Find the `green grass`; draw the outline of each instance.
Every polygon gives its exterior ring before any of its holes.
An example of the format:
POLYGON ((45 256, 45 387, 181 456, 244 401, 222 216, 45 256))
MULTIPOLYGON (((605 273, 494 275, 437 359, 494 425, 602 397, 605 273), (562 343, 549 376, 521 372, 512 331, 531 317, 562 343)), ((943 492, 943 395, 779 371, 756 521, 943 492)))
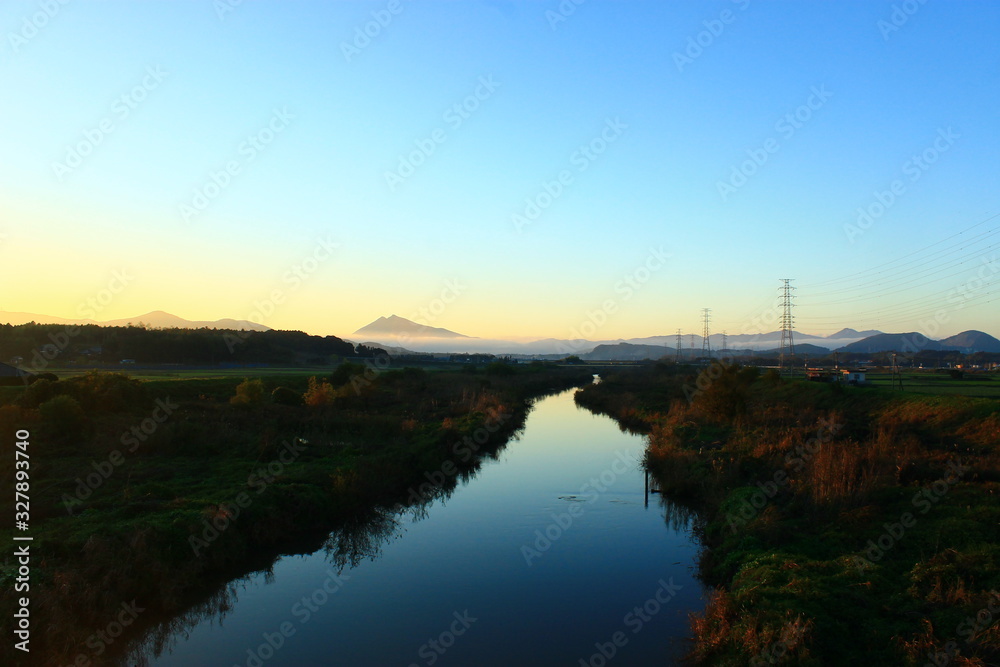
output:
MULTIPOLYGON (((31 432, 31 528, 35 555, 32 583, 33 619, 46 633, 46 657, 53 664, 70 662, 92 629, 92 619, 107 616, 122 600, 143 599, 155 613, 175 613, 222 573, 236 571, 308 535, 325 534, 339 523, 381 507, 411 502, 411 491, 427 481, 423 474, 451 460, 462 474, 474 472, 485 457, 495 454, 524 422, 530 399, 555 389, 581 385, 591 378, 588 371, 551 366, 518 367, 507 374, 401 371, 380 373, 358 393, 347 390, 325 407, 271 404, 269 391, 280 385, 302 393, 310 376, 328 377, 330 369, 304 368, 235 369, 222 374, 195 370, 149 375, 145 381, 103 374, 67 377, 51 384, 7 388, 0 396, 0 429, 28 428, 31 432), (215 541, 196 556, 189 541, 222 504, 234 506, 243 492, 253 501, 215 541), (452 445, 501 414, 507 416, 478 457, 456 461, 452 445), (177 407, 133 452, 123 444, 122 437, 154 414, 155 399, 167 399, 177 407), (250 474, 277 460, 285 442, 301 437, 310 444, 265 485, 251 482, 250 474), (85 424, 69 433, 66 423, 48 423, 43 416, 62 414, 43 409, 54 392, 62 404, 72 399, 85 408, 85 424), (262 402, 248 407, 229 404, 237 386, 245 377, 263 379, 267 391, 262 402), (65 505, 98 464, 106 466, 116 450, 123 458, 85 499, 65 505)), ((9 553, 0 559, 0 614, 14 606, 12 578, 17 567, 9 553)), ((7 489, 13 484, 14 457, 0 460, 0 481, 7 489)), ((13 517, 13 495, 0 499, 0 512, 13 517)), ((449 494, 458 482, 457 474, 433 492, 449 494)), ((0 541, 12 538, 10 528, 0 531, 0 541)), ((0 649, 0 662, 11 646, 0 649)))
POLYGON ((716 588, 704 615, 694 621, 696 665, 744 665, 763 656, 765 665, 775 646, 787 645, 781 665, 894 664, 916 667, 955 641, 962 651, 954 665, 996 664, 1000 658, 1000 622, 993 623, 967 642, 959 630, 961 621, 984 609, 1000 582, 1000 404, 994 399, 947 392, 992 385, 992 381, 919 374, 929 385, 927 393, 893 391, 879 386, 863 388, 761 377, 741 395, 737 386, 719 380, 689 402, 683 387, 693 381, 689 373, 667 369, 622 372, 578 393, 578 403, 616 416, 624 426, 644 425, 650 435, 647 462, 667 495, 683 498, 701 509, 703 532, 702 577, 716 588), (867 566, 859 567, 858 558, 908 511, 917 521, 867 566), (951 462, 969 467, 926 512, 914 499, 946 478, 951 462), (826 422, 842 426, 805 458, 801 453, 826 422), (765 500, 760 488, 778 472, 789 480, 765 500), (720 398, 745 400, 745 410, 731 414, 720 398))
MULTIPOLYGON (((923 394, 933 394, 1000 399, 1000 375, 983 373, 969 374, 960 379, 953 379, 946 373, 926 372, 902 372, 903 392, 923 394)), ((890 388, 892 384, 892 377, 890 373, 868 373, 865 378, 876 387, 890 388)))
POLYGON ((208 366, 195 368, 177 368, 166 365, 154 368, 136 367, 125 365, 117 368, 96 368, 80 366, 52 367, 45 370, 63 379, 82 376, 92 371, 121 373, 138 380, 167 380, 212 379, 275 376, 295 377, 322 376, 329 375, 334 367, 329 365, 305 367, 253 366, 237 368, 225 368, 208 366))

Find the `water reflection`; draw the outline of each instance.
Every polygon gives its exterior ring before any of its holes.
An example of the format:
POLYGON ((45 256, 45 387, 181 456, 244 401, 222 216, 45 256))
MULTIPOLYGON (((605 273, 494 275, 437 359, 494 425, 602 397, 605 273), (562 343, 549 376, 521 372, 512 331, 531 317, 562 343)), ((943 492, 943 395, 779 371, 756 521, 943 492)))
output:
POLYGON ((402 524, 398 513, 376 506, 367 512, 352 519, 330 534, 323 546, 327 559, 337 567, 338 572, 342 572, 345 568, 355 568, 364 560, 376 560, 381 554, 383 546, 395 538, 401 537, 403 533, 402 524))
POLYGON ((619 663, 648 665, 654 655, 666 662, 675 639, 688 635, 687 614, 702 608, 702 586, 694 577, 698 518, 694 510, 653 493, 653 512, 643 508, 645 439, 621 433, 612 421, 576 407, 571 393, 542 401, 518 447, 507 449, 510 440, 490 444, 441 486, 416 484, 394 501, 366 508, 289 556, 286 551, 222 587, 175 618, 163 620, 129 653, 129 665, 247 664, 246 648, 259 645, 262 634, 291 619, 296 635, 268 665, 323 664, 335 646, 338 664, 424 664, 418 651, 428 637, 436 637, 453 612, 465 610, 484 620, 441 660, 440 665, 576 664, 575 656, 590 656, 595 642, 622 628, 623 614, 648 598, 661 578, 683 586, 681 593, 658 618, 659 629, 633 637, 619 663), (289 612, 302 595, 314 590, 331 569, 344 574, 347 583, 308 625, 289 612), (581 513, 569 515, 568 499, 585 483, 597 479, 618 456, 630 461, 581 513), (562 529, 542 556, 526 564, 521 549, 557 521, 562 529), (372 641, 375 626, 395 629, 372 641))
POLYGON ((393 503, 375 504, 358 511, 322 538, 321 545, 308 538, 295 548, 274 553, 261 565, 250 568, 193 602, 182 612, 172 616, 155 619, 141 637, 128 644, 116 664, 123 666, 147 666, 160 657, 170 654, 176 646, 188 640, 193 629, 206 622, 222 627, 227 616, 239 603, 239 594, 255 582, 272 583, 274 579, 274 566, 283 556, 321 552, 339 573, 356 568, 365 561, 376 561, 387 544, 405 534, 404 524, 418 522, 428 518, 430 506, 444 503, 460 487, 468 484, 477 476, 486 461, 498 461, 501 453, 509 443, 520 439, 524 426, 523 418, 505 437, 493 437, 482 445, 466 463, 454 457, 455 474, 442 480, 440 484, 420 483, 412 486, 393 503))

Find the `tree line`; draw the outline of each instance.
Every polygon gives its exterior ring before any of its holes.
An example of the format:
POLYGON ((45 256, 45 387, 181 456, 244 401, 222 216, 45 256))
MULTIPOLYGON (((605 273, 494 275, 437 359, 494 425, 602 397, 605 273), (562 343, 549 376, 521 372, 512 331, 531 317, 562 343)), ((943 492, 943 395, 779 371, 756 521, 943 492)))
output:
POLYGON ((67 325, 27 323, 20 325, 0 324, 0 361, 7 362, 15 361, 20 367, 37 372, 44 370, 49 364, 84 363, 117 363, 126 359, 141 363, 218 364, 229 363, 326 363, 343 358, 370 356, 383 351, 351 343, 335 336, 317 336, 298 331, 243 331, 215 329, 148 328, 140 326, 67 325))

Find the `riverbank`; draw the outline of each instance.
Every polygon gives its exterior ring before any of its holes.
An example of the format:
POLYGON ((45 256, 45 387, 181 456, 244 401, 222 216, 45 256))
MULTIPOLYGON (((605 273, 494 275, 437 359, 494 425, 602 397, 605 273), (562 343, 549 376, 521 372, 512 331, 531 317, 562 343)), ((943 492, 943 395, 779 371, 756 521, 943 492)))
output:
MULTIPOLYGON (((494 455, 522 425, 533 398, 590 381, 589 372, 538 364, 531 367, 495 366, 479 371, 424 371, 356 368, 313 383, 292 378, 249 380, 174 380, 142 383, 120 375, 91 375, 57 382, 37 381, 0 408, 0 428, 6 434, 22 429, 31 433, 31 616, 33 661, 25 660, 6 642, 3 653, 21 665, 105 661, 153 617, 181 610, 221 574, 238 569, 303 537, 316 535, 378 507, 417 506, 450 493, 459 479, 475 472, 483 458, 494 455), (127 620, 120 620, 122 605, 131 605, 127 620)), ((8 556, 2 564, 4 618, 14 616, 17 563, 8 556)), ((1 479, 12 486, 15 473, 13 455, 0 466, 1 479)), ((13 513, 13 503, 6 498, 1 509, 13 513)))
POLYGON ((650 434, 646 461, 667 494, 697 504, 705 520, 700 574, 717 589, 704 615, 692 620, 696 645, 690 657, 695 664, 730 665, 924 664, 994 665, 1000 657, 1000 436, 1000 404, 996 400, 932 396, 787 380, 751 369, 717 366, 702 369, 659 366, 607 374, 600 383, 577 393, 579 404, 617 419, 622 426, 650 434))

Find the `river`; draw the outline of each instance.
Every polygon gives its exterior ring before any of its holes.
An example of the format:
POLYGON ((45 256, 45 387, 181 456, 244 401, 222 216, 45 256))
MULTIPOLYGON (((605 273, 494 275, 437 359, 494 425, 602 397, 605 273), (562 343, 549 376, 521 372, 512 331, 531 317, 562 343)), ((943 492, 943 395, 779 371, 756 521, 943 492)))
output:
POLYGON ((201 665, 280 666, 341 665, 356 667, 542 666, 669 665, 686 649, 689 613, 703 609, 706 588, 695 578, 698 547, 688 513, 655 494, 646 507, 641 462, 645 439, 621 431, 613 421, 575 406, 572 390, 538 400, 528 418, 522 434, 447 497, 417 511, 380 514, 353 533, 332 534, 328 547, 311 554, 280 557, 269 571, 253 573, 232 583, 215 597, 215 612, 191 613, 159 629, 159 640, 134 649, 128 664, 144 663, 161 667, 201 665))

